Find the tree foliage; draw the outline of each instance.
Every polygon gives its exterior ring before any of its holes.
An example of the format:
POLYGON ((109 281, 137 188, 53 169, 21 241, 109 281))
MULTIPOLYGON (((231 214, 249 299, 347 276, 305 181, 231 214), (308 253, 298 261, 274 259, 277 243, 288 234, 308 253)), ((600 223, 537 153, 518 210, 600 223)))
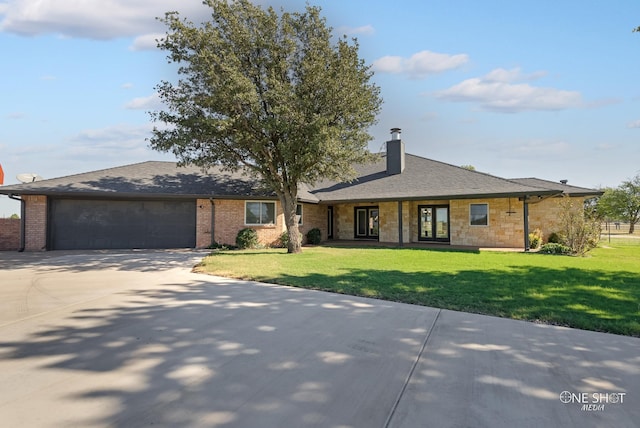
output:
POLYGON ((382 102, 379 89, 371 80, 373 72, 358 56, 358 42, 344 38, 334 39, 319 8, 307 5, 304 12, 276 12, 273 8, 263 9, 246 0, 204 0, 212 11, 211 20, 198 25, 181 18, 177 12, 169 12, 161 20, 169 29, 157 46, 168 52, 169 62, 178 63, 180 79, 177 83, 163 81, 156 87, 166 109, 150 113, 153 121, 167 124, 154 129, 150 144, 156 150, 173 152, 182 164, 194 164, 205 169, 216 164, 230 170, 243 168, 262 180, 281 200, 289 237, 289 252, 300 252, 296 214, 297 192, 302 183, 312 184, 322 179, 347 180, 356 175, 351 165, 372 160, 373 156, 366 148, 371 138, 367 130, 375 123, 382 102))
POLYGON ((559 234, 563 245, 569 248, 572 254, 582 256, 592 249, 596 247, 599 241, 601 232, 601 223, 599 218, 592 209, 586 208, 582 200, 564 196, 560 203, 559 223, 560 227, 559 234))
POLYGON ((625 181, 616 188, 606 188, 605 192, 598 202, 598 210, 608 218, 614 220, 621 220, 630 224, 629 233, 634 234, 635 226, 640 220, 640 173, 633 178, 625 181))

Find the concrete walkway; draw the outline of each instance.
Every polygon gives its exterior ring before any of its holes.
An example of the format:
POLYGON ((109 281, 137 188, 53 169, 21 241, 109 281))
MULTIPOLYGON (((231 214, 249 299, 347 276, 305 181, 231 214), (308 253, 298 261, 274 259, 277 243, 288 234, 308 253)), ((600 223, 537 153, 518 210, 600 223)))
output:
POLYGON ((562 328, 396 303, 194 274, 189 270, 205 253, 186 251, 125 251, 121 252, 56 252, 40 254, 0 253, 0 422, 8 427, 369 427, 640 427, 640 339, 562 328))

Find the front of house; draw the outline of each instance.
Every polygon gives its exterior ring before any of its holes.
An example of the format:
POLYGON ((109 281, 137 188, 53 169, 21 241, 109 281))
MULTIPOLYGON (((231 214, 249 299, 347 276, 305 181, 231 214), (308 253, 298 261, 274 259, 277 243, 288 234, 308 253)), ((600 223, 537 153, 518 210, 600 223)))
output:
MULTIPOLYGON (((281 206, 275 195, 246 174, 225 172, 215 167, 205 173, 194 167, 179 167, 173 162, 144 162, 137 164, 19 185, 0 186, 0 193, 22 200, 21 250, 30 251, 69 249, 154 248, 205 248, 213 244, 233 244, 239 230, 248 227, 255 229, 263 245, 274 245, 286 229, 281 206)), ((376 163, 356 166, 357 178, 351 183, 324 182, 300 188, 298 210, 300 230, 304 236, 312 228, 320 228, 322 241, 375 241, 387 244, 429 243, 481 247, 528 247, 527 232, 540 228, 544 237, 558 230, 558 202, 563 195, 580 200, 599 195, 599 191, 538 179, 505 179, 405 153, 397 128, 387 144, 387 150, 376 163)))

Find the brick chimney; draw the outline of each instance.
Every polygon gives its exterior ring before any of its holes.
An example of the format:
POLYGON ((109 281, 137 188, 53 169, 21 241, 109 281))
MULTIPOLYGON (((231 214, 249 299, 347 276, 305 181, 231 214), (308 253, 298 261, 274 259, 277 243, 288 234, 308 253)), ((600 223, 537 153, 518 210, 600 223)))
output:
POLYGON ((387 169, 387 174, 392 175, 401 174, 405 167, 405 146, 400 137, 401 132, 401 128, 391 128, 391 140, 386 143, 387 157, 386 155, 387 169))

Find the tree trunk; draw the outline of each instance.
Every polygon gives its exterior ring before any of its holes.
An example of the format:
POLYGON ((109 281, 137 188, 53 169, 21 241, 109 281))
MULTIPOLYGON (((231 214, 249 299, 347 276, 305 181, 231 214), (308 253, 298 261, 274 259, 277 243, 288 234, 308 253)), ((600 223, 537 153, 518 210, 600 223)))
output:
POLYGON ((632 220, 632 222, 630 222, 629 232, 627 233, 632 234, 633 234, 635 229, 635 224, 632 220))
POLYGON ((296 214, 297 202, 297 195, 292 195, 285 192, 280 198, 284 213, 284 217, 288 235, 288 253, 302 253, 301 236, 298 227, 298 219, 296 214))

